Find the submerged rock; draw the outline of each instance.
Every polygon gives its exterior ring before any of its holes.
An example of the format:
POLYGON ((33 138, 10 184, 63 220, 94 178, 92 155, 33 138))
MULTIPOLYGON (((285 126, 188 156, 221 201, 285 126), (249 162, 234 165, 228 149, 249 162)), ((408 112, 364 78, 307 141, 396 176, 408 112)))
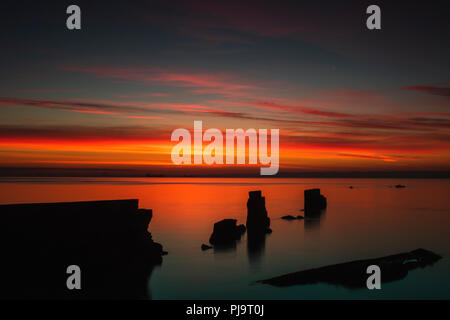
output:
POLYGON ((309 189, 304 191, 304 207, 306 215, 311 214, 315 214, 319 213, 327 207, 327 201, 325 197, 326 196, 321 195, 320 190, 320 189, 316 188, 318 189, 309 189))
POLYGON ((399 184, 394 187, 396 188, 406 188, 406 186, 404 185, 399 184))
POLYGON ((243 233, 245 233, 245 226, 241 225, 237 226, 236 224, 237 220, 233 219, 224 219, 214 224, 213 232, 209 240, 210 243, 215 246, 218 245, 228 245, 240 239, 243 233))
POLYGON ((249 198, 247 202, 247 217, 246 226, 249 233, 259 233, 263 234, 267 233, 270 226, 270 222, 265 205, 265 197, 261 197, 261 191, 249 191, 249 198))
POLYGON ((382 275, 381 278, 382 283, 390 282, 402 279, 406 277, 409 271, 418 268, 423 268, 436 262, 442 258, 441 256, 425 249, 417 249, 409 252, 372 259, 354 261, 291 273, 268 279, 258 281, 256 282, 282 287, 296 285, 307 285, 319 283, 325 283, 335 285, 339 285, 351 289, 355 289, 366 288, 367 275, 367 267, 371 265, 376 265, 380 267, 382 275))
POLYGON ((210 249, 211 249, 214 247, 204 244, 201 245, 201 250, 204 251, 210 249))
POLYGON ((304 217, 300 215, 299 215, 295 217, 291 215, 286 215, 282 217, 281 218, 281 219, 286 220, 300 220, 304 219, 304 217))

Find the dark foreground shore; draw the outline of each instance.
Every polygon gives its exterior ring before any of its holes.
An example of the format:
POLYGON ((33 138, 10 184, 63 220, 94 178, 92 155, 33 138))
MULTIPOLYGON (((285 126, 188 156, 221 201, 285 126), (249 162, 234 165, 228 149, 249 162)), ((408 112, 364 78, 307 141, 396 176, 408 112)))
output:
POLYGON ((151 235, 148 231, 148 226, 152 217, 152 210, 138 209, 138 200, 122 200, 60 203, 4 205, 0 206, 3 229, 0 235, 0 246, 2 254, 2 261, 0 265, 0 275, 1 279, 0 298, 7 299, 143 299, 149 298, 147 282, 155 265, 161 264, 163 252, 161 245, 153 241, 151 235), (81 270, 81 290, 69 290, 66 283, 68 277, 67 268, 71 265, 78 265, 81 270))

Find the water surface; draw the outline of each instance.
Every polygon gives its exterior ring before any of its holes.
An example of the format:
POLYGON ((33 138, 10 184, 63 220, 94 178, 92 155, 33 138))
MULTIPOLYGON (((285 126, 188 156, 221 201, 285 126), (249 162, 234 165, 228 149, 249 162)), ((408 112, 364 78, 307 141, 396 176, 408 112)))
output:
POLYGON ((136 198, 140 199, 140 207, 152 209, 154 213, 150 228, 154 240, 161 243, 169 253, 164 259, 162 266, 157 268, 149 281, 149 290, 153 299, 367 299, 450 298, 450 180, 424 179, 332 179, 232 178, 1 178, 0 183, 0 203, 53 202, 136 198), (252 283, 257 280, 305 269, 358 259, 377 257, 412 250, 421 247, 441 254, 444 258, 433 266, 411 271, 406 279, 382 285, 382 291, 352 290, 324 284, 280 288, 252 283), (262 189, 273 231, 259 248, 248 248, 246 235, 233 249, 225 251, 200 251, 201 243, 207 243, 214 223, 224 218, 235 218, 240 223, 245 223, 248 192, 262 189), (280 216, 302 214, 304 189, 319 187, 328 200, 328 208, 319 221, 281 221, 280 216), (401 189, 391 188, 398 183, 408 187, 401 189))

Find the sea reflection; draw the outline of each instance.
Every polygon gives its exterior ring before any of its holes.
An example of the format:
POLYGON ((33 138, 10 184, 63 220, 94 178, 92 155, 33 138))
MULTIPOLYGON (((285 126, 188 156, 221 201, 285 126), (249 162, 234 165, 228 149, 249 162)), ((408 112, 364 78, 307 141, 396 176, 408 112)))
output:
POLYGON ((316 212, 309 213, 305 213, 304 226, 305 231, 310 232, 308 233, 314 232, 318 232, 321 226, 324 222, 326 214, 326 209, 316 212))
POLYGON ((236 251, 237 245, 240 241, 238 240, 227 244, 217 245, 214 246, 213 249, 214 254, 228 253, 231 252, 236 251))
POLYGON ((271 236, 267 234, 256 233, 256 234, 250 232, 247 236, 247 254, 251 269, 256 270, 260 268, 265 252, 266 241, 266 237, 271 236))

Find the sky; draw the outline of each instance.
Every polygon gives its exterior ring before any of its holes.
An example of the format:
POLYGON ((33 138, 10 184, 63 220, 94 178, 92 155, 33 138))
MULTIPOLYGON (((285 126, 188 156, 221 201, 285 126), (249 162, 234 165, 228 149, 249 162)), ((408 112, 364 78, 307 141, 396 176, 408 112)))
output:
POLYGON ((204 128, 280 129, 280 173, 311 172, 392 171, 450 171, 450 13, 445 8, 446 1, 420 2, 408 1, 271 1, 2 1, 0 5, 0 68, 0 168, 56 168, 141 170, 151 174, 183 174, 256 172, 252 166, 172 165, 170 154, 175 143, 170 140, 172 130, 186 128, 192 132, 194 120, 202 120, 204 128), (82 30, 67 30, 66 7, 76 3, 81 9, 82 30), (368 30, 366 9, 372 3, 381 7, 381 30, 368 30))

